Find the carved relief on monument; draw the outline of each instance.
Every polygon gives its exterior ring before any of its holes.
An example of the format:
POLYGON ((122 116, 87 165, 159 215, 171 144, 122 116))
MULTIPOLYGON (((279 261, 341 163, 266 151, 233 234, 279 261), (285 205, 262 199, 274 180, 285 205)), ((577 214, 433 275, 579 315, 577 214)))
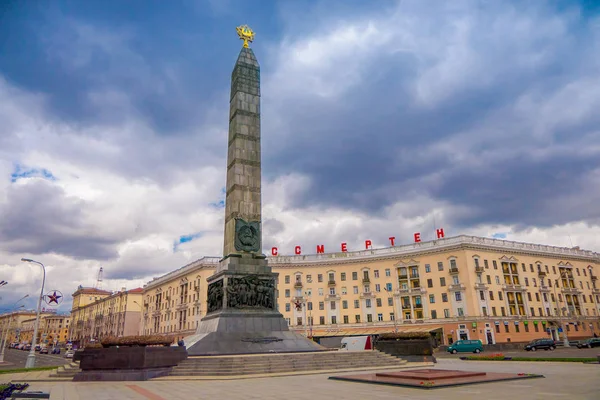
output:
POLYGON ((227 286, 227 306, 233 308, 260 308, 275 309, 275 283, 274 279, 261 279, 255 276, 246 276, 242 277, 229 278, 227 286))
POLYGON ((260 250, 261 237, 260 236, 260 221, 255 221, 247 222, 240 218, 236 218, 235 229, 235 249, 239 251, 254 252, 260 250))
POLYGON ((208 285, 207 292, 208 290, 207 297, 207 312, 209 313, 218 310, 222 309, 223 305, 223 283, 222 279, 212 283, 208 285))

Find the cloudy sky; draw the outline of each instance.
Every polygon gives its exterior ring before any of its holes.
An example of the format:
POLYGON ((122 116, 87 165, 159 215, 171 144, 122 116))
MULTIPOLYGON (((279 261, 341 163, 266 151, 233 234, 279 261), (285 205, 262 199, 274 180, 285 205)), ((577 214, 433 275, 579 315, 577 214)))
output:
POLYGON ((104 289, 131 289, 202 256, 221 256, 230 74, 241 45, 234 28, 247 22, 257 33, 252 47, 261 64, 262 104, 264 249, 278 246, 282 254, 291 254, 297 244, 310 254, 318 243, 334 250, 344 240, 352 251, 370 238, 376 247, 386 246, 388 236, 396 236, 398 244, 411 243, 413 232, 421 232, 424 241, 433 237, 435 227, 443 227, 447 236, 466 234, 600 250, 600 7, 596 1, 424 1, 292 0, 254 2, 230 0, 8 1, 0 5, 0 278, 10 283, 0 289, 2 311, 26 293, 35 298, 41 279, 41 267, 19 262, 28 256, 47 264, 47 290, 61 290, 67 299, 60 309, 70 309, 70 295, 79 284, 94 285, 99 266, 104 267, 104 289))

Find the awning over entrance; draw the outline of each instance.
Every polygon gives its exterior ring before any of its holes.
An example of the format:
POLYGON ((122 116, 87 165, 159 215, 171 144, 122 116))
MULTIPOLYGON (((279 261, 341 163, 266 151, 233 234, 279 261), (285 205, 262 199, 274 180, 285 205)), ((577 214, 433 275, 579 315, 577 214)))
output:
MULTIPOLYGON (((375 327, 353 328, 338 328, 312 329, 312 337, 336 337, 368 335, 376 335, 386 333, 391 333, 395 332, 395 328, 393 327, 375 327)), ((432 332, 442 328, 438 325, 429 325, 425 326, 398 326, 397 330, 400 333, 415 333, 432 332)), ((298 330, 295 332, 304 332, 304 330, 298 330)))

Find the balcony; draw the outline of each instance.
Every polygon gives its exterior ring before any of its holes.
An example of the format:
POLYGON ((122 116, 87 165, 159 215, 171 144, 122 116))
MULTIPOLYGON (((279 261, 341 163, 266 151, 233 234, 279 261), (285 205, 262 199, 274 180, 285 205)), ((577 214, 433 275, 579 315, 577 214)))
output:
POLYGON ((547 275, 546 272, 542 271, 538 271, 538 276, 543 278, 544 277, 547 275))
POLYGON ((409 310, 411 309, 411 305, 409 304, 402 304, 402 309, 405 310, 409 310))
POLYGON ((475 272, 478 274, 480 274, 484 272, 484 268, 480 266, 475 268, 475 272))
POLYGON ((296 281, 294 284, 294 288, 301 288, 303 287, 303 283, 300 281, 296 281))
POLYGON ((361 300, 362 299, 367 298, 374 298, 375 296, 373 292, 362 292, 360 295, 361 300))
POLYGON ((481 283, 476 283, 475 285, 475 289, 480 290, 486 290, 488 289, 487 284, 481 283))
POLYGON ((410 279, 419 279, 420 277, 418 273, 411 273, 410 275, 410 279))
POLYGON ((399 279, 403 280, 407 280, 408 279, 408 275, 406 274, 400 274, 399 277, 399 279))
POLYGON ((336 285, 336 281, 334 280, 329 280, 328 282, 328 286, 334 286, 336 285))
POLYGON ((455 267, 449 269, 449 273, 452 275, 457 274, 459 273, 459 269, 455 267))
POLYGON ((458 284, 452 284, 448 286, 448 290, 451 291, 458 291, 465 290, 465 288, 464 284, 460 283, 458 284))
POLYGON ((539 287, 540 292, 550 292, 550 288, 547 286, 543 285, 539 287))
POLYGON ((421 310, 423 307, 422 303, 420 304, 414 304, 413 307, 415 310, 421 310))
POLYGON ((502 287, 504 291, 524 291, 524 288, 519 284, 503 284, 502 287))
POLYGON ((594 275, 591 275, 590 277, 592 281, 597 281, 598 277, 594 275))
POLYGON ((198 285, 194 286, 194 290, 195 292, 199 292, 200 290, 200 286, 196 286, 198 285))
POLYGON ((561 288, 561 291, 566 294, 574 294, 576 295, 581 293, 581 290, 577 288, 573 287, 565 287, 561 288))
POLYGON ((368 277, 363 277, 362 282, 363 283, 367 284, 370 283, 370 278, 368 277))
POLYGON ((341 299, 340 295, 334 294, 329 294, 325 297, 327 301, 332 301, 339 300, 341 299))

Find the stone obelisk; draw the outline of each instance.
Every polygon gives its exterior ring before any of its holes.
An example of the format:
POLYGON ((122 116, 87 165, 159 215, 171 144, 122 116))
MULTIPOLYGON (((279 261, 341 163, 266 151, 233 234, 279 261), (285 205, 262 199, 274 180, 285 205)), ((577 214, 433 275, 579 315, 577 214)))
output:
POLYGON ((261 138, 260 115, 260 70, 258 62, 248 43, 254 40, 254 32, 246 26, 237 27, 237 33, 244 43, 232 72, 230 103, 225 211, 224 245, 223 256, 214 275, 208 278, 207 301, 207 313, 201 321, 195 334, 184 340, 189 355, 213 355, 282 352, 319 351, 322 347, 289 329, 284 318, 277 310, 277 274, 273 273, 262 250, 261 197, 261 138))

